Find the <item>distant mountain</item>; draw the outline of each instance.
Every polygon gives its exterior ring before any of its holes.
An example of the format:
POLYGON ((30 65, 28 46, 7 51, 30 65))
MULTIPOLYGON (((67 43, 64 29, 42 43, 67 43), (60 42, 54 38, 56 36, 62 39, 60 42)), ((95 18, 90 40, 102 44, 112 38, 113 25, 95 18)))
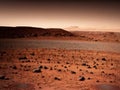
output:
POLYGON ((79 31, 81 29, 77 26, 71 26, 66 28, 65 29, 65 30, 72 31, 79 31))
POLYGON ((0 38, 21 38, 30 37, 34 37, 45 36, 43 37, 48 36, 61 37, 74 36, 71 32, 66 31, 62 29, 56 28, 49 28, 47 29, 43 28, 29 27, 21 27, 23 26, 19 27, 10 27, 0 26, 0 38))

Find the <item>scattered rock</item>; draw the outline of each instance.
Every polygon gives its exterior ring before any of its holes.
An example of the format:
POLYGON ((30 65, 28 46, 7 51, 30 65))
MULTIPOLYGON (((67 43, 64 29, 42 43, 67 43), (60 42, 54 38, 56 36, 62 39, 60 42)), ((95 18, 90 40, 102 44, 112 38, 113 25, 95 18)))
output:
POLYGON ((106 61, 106 58, 102 58, 102 61, 106 61))
POLYGON ((13 64, 12 69, 16 69, 18 68, 14 65, 13 64))
POLYGON ((48 69, 48 67, 46 66, 44 66, 44 69, 48 69))
POLYGON ((40 77, 43 78, 45 78, 45 76, 40 77))
POLYGON ((38 73, 42 72, 41 69, 37 68, 39 69, 34 69, 33 71, 34 73, 38 73))
POLYGON ((91 66, 89 64, 87 68, 89 68, 90 70, 91 66))
POLYGON ((87 64, 85 63, 83 63, 82 66, 87 66, 87 64))
POLYGON ((46 59, 50 62, 50 58, 46 59))
POLYGON ((84 76, 80 76, 79 79, 79 81, 85 81, 85 77, 84 76))
POLYGON ((64 66, 64 68, 67 68, 67 66, 64 66))
POLYGON ((61 64, 59 63, 61 62, 57 61, 58 64, 61 64))
POLYGON ((66 64, 69 64, 69 62, 66 62, 66 64))
POLYGON ((19 57, 19 61, 24 62, 22 63, 26 62, 30 62, 30 60, 28 60, 26 56, 22 56, 24 57, 19 57))
POLYGON ((59 69, 56 71, 60 72, 63 70, 59 69))
POLYGON ((82 71, 82 69, 79 69, 79 71, 82 71))
POLYGON ((103 71, 101 71, 101 73, 106 73, 103 71))
POLYGON ((88 77, 88 81, 89 80, 92 78, 88 77))
POLYGON ((75 71, 71 71, 71 74, 76 74, 76 72, 75 71))
POLYGON ((10 79, 4 76, 5 75, 0 75, 0 80, 8 80, 10 79))
POLYGON ((41 64, 38 68, 42 69, 43 67, 41 64))
POLYGON ((93 66, 93 68, 97 69, 97 66, 93 66))
POLYGON ((108 81, 111 83, 113 83, 113 81, 108 81))
POLYGON ((93 74, 93 72, 90 72, 90 74, 93 74))
POLYGON ((111 63, 111 66, 113 66, 113 63, 111 63))
POLYGON ((21 56, 23 57, 19 57, 19 60, 27 59, 27 57, 25 56, 21 56))
POLYGON ((57 77, 56 77, 53 79, 60 81, 61 79, 57 77))
POLYGON ((36 54, 34 52, 29 55, 35 56, 34 55, 36 54))
POLYGON ((0 75, 0 80, 5 80, 5 76, 4 75, 0 75))
POLYGON ((104 63, 101 64, 104 65, 104 63))
POLYGON ((98 79, 96 82, 100 82, 98 79))
POLYGON ((53 70, 52 66, 50 69, 51 70, 53 70))

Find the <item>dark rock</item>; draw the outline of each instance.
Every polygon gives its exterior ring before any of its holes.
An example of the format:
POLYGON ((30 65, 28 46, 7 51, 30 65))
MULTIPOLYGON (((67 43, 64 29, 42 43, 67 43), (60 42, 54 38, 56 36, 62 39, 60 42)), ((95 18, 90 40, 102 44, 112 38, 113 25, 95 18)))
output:
POLYGON ((88 81, 89 80, 92 78, 88 77, 88 81))
POLYGON ((69 64, 69 62, 66 62, 66 64, 69 64))
POLYGON ((59 63, 61 62, 57 61, 58 64, 61 64, 59 63))
POLYGON ((113 81, 108 81, 111 83, 113 83, 113 81))
POLYGON ((101 71, 101 73, 106 73, 103 71, 101 71))
POLYGON ((61 72, 63 70, 59 69, 58 68, 58 72, 61 72))
POLYGON ((64 66, 64 68, 67 68, 67 66, 64 66))
POLYGON ((57 77, 56 77, 53 79, 60 81, 61 79, 57 77))
POLYGON ((41 71, 41 69, 37 68, 39 69, 34 69, 33 72, 36 73, 40 73, 41 71))
POLYGON ((38 68, 42 69, 43 67, 41 64, 38 68))
POLYGON ((82 66, 87 66, 87 64, 85 63, 83 63, 82 66))
POLYGON ((79 79, 79 81, 85 81, 85 77, 84 76, 80 76, 79 79))
POLYGON ((76 74, 76 72, 75 71, 71 71, 71 74, 76 74))
POLYGON ((79 71, 82 71, 82 69, 79 69, 79 71))
POLYGON ((29 55, 35 56, 34 55, 36 54, 34 52, 29 55))
POLYGON ((102 58, 102 61, 106 61, 106 58, 102 58))
POLYGON ((113 66, 113 63, 111 63, 111 66, 113 66))
POLYGON ((90 72, 90 74, 93 74, 93 72, 90 72))
POLYGON ((87 68, 89 68, 90 70, 91 66, 89 64, 87 68))
POLYGON ((50 61, 49 57, 47 60, 50 61))
POLYGON ((28 60, 26 56, 21 56, 23 57, 19 57, 19 61, 20 61, 24 63, 25 62, 30 62, 30 60, 28 60))
POLYGON ((17 69, 17 68, 14 64, 12 67, 13 69, 17 69))
POLYGON ((100 82, 98 79, 96 82, 100 82))
POLYGON ((25 56, 21 56, 23 57, 19 57, 19 60, 27 59, 27 57, 25 56))
POLYGON ((104 63, 101 64, 104 65, 104 63))
POLYGON ((45 76, 40 77, 43 78, 45 78, 45 76))
POLYGON ((50 69, 51 70, 53 70, 52 66, 50 69))
POLYGON ((5 80, 5 76, 4 75, 0 75, 0 80, 5 80))
POLYGON ((93 66, 93 68, 97 69, 97 66, 93 66))
POLYGON ((44 66, 44 69, 48 69, 48 67, 46 66, 44 66))

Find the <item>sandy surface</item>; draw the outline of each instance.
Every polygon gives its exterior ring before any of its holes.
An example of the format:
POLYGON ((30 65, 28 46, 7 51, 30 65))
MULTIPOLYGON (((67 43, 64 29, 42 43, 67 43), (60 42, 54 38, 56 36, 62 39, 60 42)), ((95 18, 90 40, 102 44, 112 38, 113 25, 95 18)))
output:
POLYGON ((0 90, 120 90, 120 53, 116 53, 104 52, 96 51, 76 50, 55 49, 31 49, 25 48, 27 49, 1 49, 0 52, 0 90))
POLYGON ((28 39, 30 40, 26 39, 0 39, 0 49, 6 48, 17 49, 32 48, 32 49, 37 48, 37 49, 40 48, 50 48, 48 49, 52 48, 67 49, 84 50, 88 50, 103 51, 112 52, 116 52, 120 53, 120 43, 112 42, 100 42, 90 41, 92 42, 88 41, 84 41, 70 40, 72 41, 68 40, 35 40, 31 39, 33 40, 28 39))

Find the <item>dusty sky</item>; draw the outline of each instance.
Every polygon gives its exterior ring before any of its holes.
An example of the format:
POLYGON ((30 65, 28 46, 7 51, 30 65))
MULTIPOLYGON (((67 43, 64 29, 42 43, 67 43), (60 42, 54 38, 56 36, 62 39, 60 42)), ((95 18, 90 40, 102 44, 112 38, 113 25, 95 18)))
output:
POLYGON ((113 29, 120 29, 120 2, 113 0, 114 1, 104 0, 81 0, 39 0, 41 1, 33 0, 1 0, 0 3, 0 26, 31 26, 35 27, 52 28, 64 28, 72 26, 77 26, 81 28, 93 28, 98 29, 102 28, 113 29))

